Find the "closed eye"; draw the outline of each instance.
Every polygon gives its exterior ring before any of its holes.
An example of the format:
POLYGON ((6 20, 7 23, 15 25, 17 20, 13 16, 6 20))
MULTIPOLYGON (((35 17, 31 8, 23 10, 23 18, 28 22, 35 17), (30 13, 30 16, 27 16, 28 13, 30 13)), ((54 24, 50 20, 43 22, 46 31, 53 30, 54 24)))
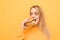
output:
POLYGON ((35 15, 38 15, 38 12, 34 12, 35 15))

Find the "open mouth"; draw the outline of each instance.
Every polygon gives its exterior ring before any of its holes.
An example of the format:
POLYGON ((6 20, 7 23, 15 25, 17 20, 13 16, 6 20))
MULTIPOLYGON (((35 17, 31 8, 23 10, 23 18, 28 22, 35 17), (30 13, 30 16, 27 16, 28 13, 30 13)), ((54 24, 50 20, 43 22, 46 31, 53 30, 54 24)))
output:
POLYGON ((36 20, 38 19, 34 18, 30 20, 23 25, 28 25, 36 22, 36 20))
POLYGON ((37 20, 35 19, 31 20, 33 21, 27 22, 29 23, 37 20))

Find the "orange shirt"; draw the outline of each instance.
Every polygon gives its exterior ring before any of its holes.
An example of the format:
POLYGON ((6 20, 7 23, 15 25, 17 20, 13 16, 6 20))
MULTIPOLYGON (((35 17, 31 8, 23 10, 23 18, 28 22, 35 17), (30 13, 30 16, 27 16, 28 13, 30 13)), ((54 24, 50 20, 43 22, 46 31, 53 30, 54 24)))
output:
POLYGON ((41 31, 37 25, 33 26, 28 26, 31 28, 27 28, 25 31, 25 40, 47 40, 45 36, 41 31))

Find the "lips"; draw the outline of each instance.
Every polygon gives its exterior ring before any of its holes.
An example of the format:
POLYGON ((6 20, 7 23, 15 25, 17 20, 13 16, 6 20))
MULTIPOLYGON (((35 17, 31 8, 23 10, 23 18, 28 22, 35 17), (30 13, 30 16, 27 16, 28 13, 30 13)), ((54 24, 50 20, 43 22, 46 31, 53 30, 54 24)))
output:
POLYGON ((26 26, 30 24, 35 23, 37 19, 35 18, 33 19, 32 17, 31 19, 23 24, 26 26))

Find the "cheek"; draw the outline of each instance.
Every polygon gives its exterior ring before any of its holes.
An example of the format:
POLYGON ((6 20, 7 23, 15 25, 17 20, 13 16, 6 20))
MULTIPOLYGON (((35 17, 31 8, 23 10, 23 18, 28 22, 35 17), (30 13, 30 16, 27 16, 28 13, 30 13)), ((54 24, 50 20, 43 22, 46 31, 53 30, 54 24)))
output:
POLYGON ((36 18, 39 18, 38 14, 37 16, 36 14, 36 18))
POLYGON ((36 16, 37 21, 39 21, 40 20, 39 16, 36 16))

